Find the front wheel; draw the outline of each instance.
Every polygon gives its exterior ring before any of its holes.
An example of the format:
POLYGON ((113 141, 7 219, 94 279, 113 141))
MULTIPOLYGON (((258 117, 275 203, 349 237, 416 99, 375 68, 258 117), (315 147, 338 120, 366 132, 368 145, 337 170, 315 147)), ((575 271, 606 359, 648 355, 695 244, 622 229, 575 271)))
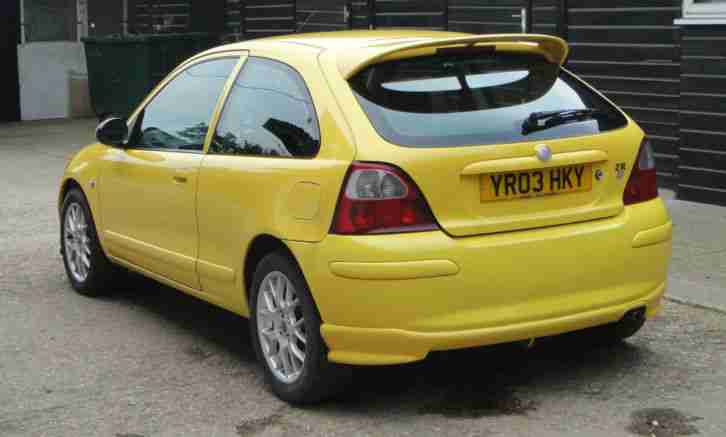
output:
POLYGON ((98 296, 107 292, 115 279, 116 269, 105 256, 100 244, 90 210, 84 194, 78 189, 71 189, 65 197, 61 211, 61 251, 66 272, 72 287, 79 293, 86 296, 98 296))
POLYGON ((327 348, 320 334, 321 320, 305 280, 296 263, 290 257, 280 253, 274 253, 265 257, 259 264, 254 275, 250 298, 250 321, 252 342, 256 353, 263 366, 266 380, 276 395, 283 400, 295 404, 306 404, 318 402, 330 397, 345 388, 350 380, 350 368, 327 361, 327 348))

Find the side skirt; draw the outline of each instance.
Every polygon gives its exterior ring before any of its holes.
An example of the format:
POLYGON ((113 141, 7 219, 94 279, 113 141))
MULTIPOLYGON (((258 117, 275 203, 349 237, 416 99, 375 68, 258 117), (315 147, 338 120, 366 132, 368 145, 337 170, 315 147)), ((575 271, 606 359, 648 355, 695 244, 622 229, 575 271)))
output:
POLYGON ((149 278, 180 291, 205 301, 211 304, 230 311, 243 317, 247 317, 240 309, 226 304, 218 298, 208 293, 192 288, 150 271, 139 266, 111 255, 107 257, 114 263, 129 269, 149 278))

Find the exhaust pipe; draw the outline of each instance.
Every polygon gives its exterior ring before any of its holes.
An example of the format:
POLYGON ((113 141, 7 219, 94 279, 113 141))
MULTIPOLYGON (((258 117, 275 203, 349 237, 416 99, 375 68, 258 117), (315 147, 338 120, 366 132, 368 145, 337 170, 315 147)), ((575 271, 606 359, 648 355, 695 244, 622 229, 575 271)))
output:
POLYGON ((642 328, 646 320, 646 307, 640 307, 635 309, 634 309, 627 312, 620 321, 616 322, 615 327, 616 334, 619 339, 625 339, 632 336, 642 328))

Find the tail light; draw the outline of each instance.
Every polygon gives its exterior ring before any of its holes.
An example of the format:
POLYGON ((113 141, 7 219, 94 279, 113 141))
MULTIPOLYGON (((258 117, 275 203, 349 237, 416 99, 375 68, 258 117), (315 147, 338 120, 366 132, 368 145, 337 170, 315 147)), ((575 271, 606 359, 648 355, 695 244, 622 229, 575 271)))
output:
POLYGON ((438 226, 428 205, 417 186, 402 170, 390 165, 375 163, 353 162, 347 174, 339 199, 331 232, 344 235, 398 233, 436 230, 438 226))
POLYGON ((655 160, 650 141, 644 140, 640 148, 638 158, 629 179, 624 192, 623 201, 625 205, 629 205, 654 199, 658 196, 656 176, 655 160))

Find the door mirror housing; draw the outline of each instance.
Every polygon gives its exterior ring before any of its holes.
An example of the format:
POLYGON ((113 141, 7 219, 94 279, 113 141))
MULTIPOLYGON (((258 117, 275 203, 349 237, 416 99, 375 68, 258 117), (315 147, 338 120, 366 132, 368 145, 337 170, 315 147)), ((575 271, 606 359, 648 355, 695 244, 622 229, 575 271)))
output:
POLYGON ((103 144, 114 147, 124 147, 124 142, 128 135, 128 128, 126 123, 123 119, 115 117, 110 117, 101 122, 96 129, 96 136, 98 141, 103 144))

